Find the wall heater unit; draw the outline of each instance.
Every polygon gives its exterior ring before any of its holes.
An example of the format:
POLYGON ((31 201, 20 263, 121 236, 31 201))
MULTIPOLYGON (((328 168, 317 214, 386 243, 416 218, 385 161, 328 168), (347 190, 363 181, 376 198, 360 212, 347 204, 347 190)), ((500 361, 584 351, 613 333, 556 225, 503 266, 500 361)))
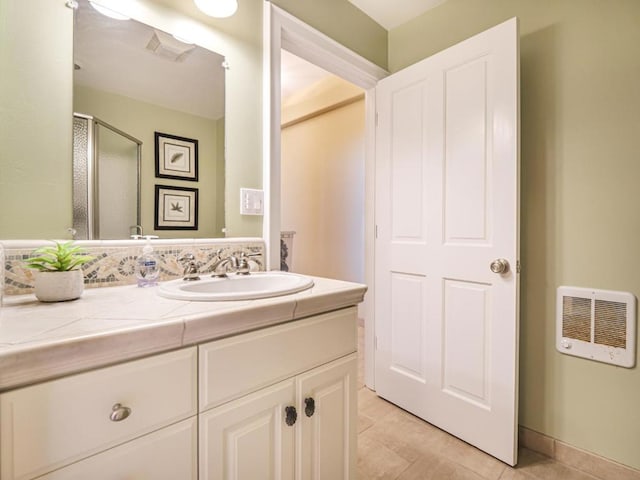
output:
POLYGON ((635 365, 636 347, 636 298, 630 293, 561 286, 557 292, 556 341, 556 349, 562 353, 630 368, 635 365))

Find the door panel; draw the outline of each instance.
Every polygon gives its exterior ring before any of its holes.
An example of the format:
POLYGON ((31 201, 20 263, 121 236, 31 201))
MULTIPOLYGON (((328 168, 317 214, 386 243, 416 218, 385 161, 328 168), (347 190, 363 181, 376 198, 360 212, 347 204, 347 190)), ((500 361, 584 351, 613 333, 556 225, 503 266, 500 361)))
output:
POLYGON ((376 220, 378 235, 376 243, 376 386, 378 394, 510 464, 516 464, 517 413, 518 279, 516 268, 518 260, 519 151, 518 140, 518 46, 517 19, 513 19, 381 80, 377 88, 378 126, 376 141, 376 220), (505 258, 512 267, 502 274, 492 273, 490 263, 497 258, 505 258))
POLYGON ((287 380, 200 414, 199 439, 200 473, 199 478, 209 480, 290 480, 294 478, 293 472, 295 427, 286 425, 284 417, 285 407, 295 405, 294 380, 287 380))
POLYGON ((425 180, 425 172, 422 151, 422 133, 424 128, 423 85, 416 85, 396 92, 393 101, 392 122, 393 136, 396 141, 393 144, 393 156, 395 160, 392 164, 391 178, 392 188, 396 194, 393 199, 392 208, 393 239, 417 242, 424 241, 426 221, 414 221, 418 218, 426 220, 423 185, 425 180))
POLYGON ((490 318, 488 308, 490 302, 491 286, 451 280, 445 280, 444 320, 443 343, 444 347, 443 364, 443 391, 475 405, 490 408, 488 395, 490 391, 490 361, 488 357, 491 347, 488 343, 488 335, 490 318))
POLYGON ((357 413, 356 383, 357 375, 357 354, 353 354, 301 375, 297 378, 297 395, 300 414, 298 428, 298 441, 296 471, 296 478, 300 480, 348 480, 356 478, 357 456, 357 413), (307 399, 313 399, 313 407, 310 411, 307 399))
POLYGON ((424 303, 426 282, 424 277, 417 275, 410 275, 392 272, 391 288, 392 292, 391 299, 392 303, 391 308, 391 363, 390 368, 400 375, 406 375, 418 380, 424 381, 425 377, 424 355, 425 349, 423 334, 424 303))
POLYGON ((445 72, 445 110, 446 114, 444 134, 445 140, 444 168, 445 194, 444 210, 445 220, 445 238, 448 243, 452 242, 487 241, 489 209, 487 200, 488 190, 488 160, 487 129, 488 114, 487 109, 486 60, 469 62, 445 72))

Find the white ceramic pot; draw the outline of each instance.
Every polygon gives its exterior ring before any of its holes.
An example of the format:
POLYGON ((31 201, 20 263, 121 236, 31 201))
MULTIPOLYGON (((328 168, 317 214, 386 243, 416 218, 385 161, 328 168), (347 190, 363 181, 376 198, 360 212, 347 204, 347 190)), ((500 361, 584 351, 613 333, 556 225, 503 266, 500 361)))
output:
POLYGON ((54 272, 45 272, 37 271, 35 277, 35 294, 38 300, 44 302, 56 302, 76 299, 80 297, 84 288, 84 276, 82 270, 70 270, 72 271, 54 272))

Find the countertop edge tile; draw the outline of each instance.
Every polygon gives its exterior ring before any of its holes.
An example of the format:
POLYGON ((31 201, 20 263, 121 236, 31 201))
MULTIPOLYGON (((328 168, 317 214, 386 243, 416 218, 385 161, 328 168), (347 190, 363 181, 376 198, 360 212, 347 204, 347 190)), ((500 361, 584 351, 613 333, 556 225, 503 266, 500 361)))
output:
POLYGON ((14 350, 0 355, 0 392, 10 389, 48 380, 71 374, 80 372, 175 349, 182 347, 183 321, 148 325, 77 338, 40 344, 14 350))
MULTIPOLYGON (((361 302, 366 291, 366 285, 326 279, 318 279, 317 285, 307 292, 228 305, 223 307, 197 308, 195 313, 186 313, 197 303, 176 301, 175 306, 168 304, 152 320, 137 318, 137 314, 129 315, 121 320, 143 321, 143 324, 100 330, 87 335, 69 333, 67 337, 39 337, 36 341, 6 346, 0 337, 0 392, 84 371, 214 340, 307 317, 316 314, 353 306, 361 302)), ((66 306, 63 313, 90 321, 101 319, 81 314, 93 310, 85 302, 95 302, 107 308, 112 301, 155 302, 155 296, 148 295, 126 287, 108 287, 103 289, 96 289, 84 302, 66 306)), ((25 321, 24 312, 33 305, 15 306, 2 309, 2 321, 25 321)), ((46 316, 48 312, 52 315, 60 309, 49 309, 39 305, 32 315, 46 316)))
POLYGON ((351 290, 328 291, 310 296, 302 296, 300 293, 296 301, 296 309, 294 313, 295 318, 302 318, 328 311, 327 310, 328 305, 333 310, 361 303, 366 292, 363 288, 355 288, 351 290))
POLYGON ((295 302, 288 297, 285 301, 245 305, 239 308, 216 313, 210 316, 204 316, 200 315, 185 319, 185 327, 184 338, 185 346, 209 341, 285 322, 290 321, 294 319, 295 302))

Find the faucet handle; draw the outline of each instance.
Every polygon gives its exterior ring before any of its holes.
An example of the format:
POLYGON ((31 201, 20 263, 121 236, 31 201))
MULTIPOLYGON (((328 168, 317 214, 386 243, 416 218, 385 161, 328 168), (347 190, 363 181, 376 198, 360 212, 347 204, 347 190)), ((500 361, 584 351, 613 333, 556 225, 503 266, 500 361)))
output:
POLYGON ((188 281, 194 281, 200 279, 198 270, 198 266, 195 260, 195 256, 191 253, 187 253, 181 257, 178 261, 183 263, 184 269, 184 276, 183 280, 188 281))

